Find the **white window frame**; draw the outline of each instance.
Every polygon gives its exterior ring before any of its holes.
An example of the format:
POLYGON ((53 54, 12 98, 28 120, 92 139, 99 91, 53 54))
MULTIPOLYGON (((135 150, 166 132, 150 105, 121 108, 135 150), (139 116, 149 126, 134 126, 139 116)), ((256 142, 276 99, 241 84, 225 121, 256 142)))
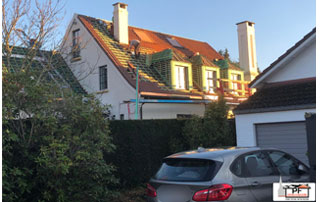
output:
MULTIPOLYGON (((231 80, 238 81, 242 81, 237 78, 242 76, 239 74, 233 74, 232 72, 231 76, 231 80)), ((232 89, 235 90, 239 90, 238 85, 238 83, 236 82, 232 82, 232 89)), ((239 95, 239 92, 235 91, 233 91, 234 94, 239 95)))
POLYGON ((215 86, 216 80, 217 78, 216 78, 214 78, 214 74, 215 72, 216 76, 217 77, 217 73, 216 71, 212 70, 207 70, 205 71, 206 77, 206 85, 208 92, 213 93, 214 93, 215 86))
POLYGON ((187 67, 181 66, 175 66, 175 72, 176 76, 175 74, 176 80, 176 89, 186 89, 186 77, 185 72, 187 67))

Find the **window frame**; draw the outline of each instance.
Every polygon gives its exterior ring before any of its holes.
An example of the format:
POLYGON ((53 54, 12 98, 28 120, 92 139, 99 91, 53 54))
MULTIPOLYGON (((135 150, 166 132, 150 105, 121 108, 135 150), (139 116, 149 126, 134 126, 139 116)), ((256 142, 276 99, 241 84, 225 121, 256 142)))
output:
POLYGON ((176 89, 183 90, 187 90, 188 88, 188 67, 180 65, 175 65, 175 72, 176 76, 175 74, 176 85, 176 89), (182 74, 180 73, 183 73, 183 81, 184 81, 183 85, 180 86, 181 83, 182 85, 182 82, 180 78, 182 77, 178 75, 182 74))
POLYGON ((80 29, 76 29, 72 31, 72 58, 79 58, 80 56, 80 29))
POLYGON ((217 76, 217 71, 215 70, 207 70, 206 68, 205 72, 206 78, 206 83, 207 91, 211 93, 214 93, 216 88, 217 88, 217 82, 216 84, 217 76), (212 78, 209 78, 208 72, 209 73, 211 72, 212 74, 212 78), (212 81, 212 86, 210 86, 210 81, 212 81), (215 78, 214 76, 215 74, 215 78))
POLYGON ((100 90, 104 90, 108 89, 108 72, 107 65, 102 65, 104 66, 100 66, 99 69, 99 90, 102 91, 100 90))
POLYGON ((286 176, 293 176, 289 174, 290 175, 282 175, 276 164, 274 163, 272 159, 269 155, 271 155, 268 153, 273 152, 278 152, 283 153, 288 156, 295 162, 299 164, 302 164, 306 169, 307 167, 307 172, 303 175, 310 174, 310 168, 305 164, 301 161, 296 158, 292 155, 283 151, 279 150, 265 150, 266 153, 271 162, 273 167, 276 169, 279 174, 279 175, 286 176))

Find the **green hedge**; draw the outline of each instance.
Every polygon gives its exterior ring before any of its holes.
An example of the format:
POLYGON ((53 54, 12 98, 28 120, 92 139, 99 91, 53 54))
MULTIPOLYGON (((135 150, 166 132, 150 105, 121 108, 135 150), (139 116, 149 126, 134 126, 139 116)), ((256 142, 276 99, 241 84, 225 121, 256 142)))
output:
MULTIPOLYGON (((182 134, 182 130, 186 120, 127 120, 125 121, 111 121, 110 124, 111 135, 113 139, 113 143, 117 146, 115 152, 111 155, 107 155, 106 158, 113 163, 117 168, 116 176, 120 179, 121 186, 132 187, 147 182, 155 173, 161 164, 163 158, 173 153, 189 149, 186 145, 182 134)), ((232 129, 235 138, 234 126, 234 121, 230 121, 230 126, 232 129)), ((235 145, 235 139, 230 140, 230 146, 235 145)))

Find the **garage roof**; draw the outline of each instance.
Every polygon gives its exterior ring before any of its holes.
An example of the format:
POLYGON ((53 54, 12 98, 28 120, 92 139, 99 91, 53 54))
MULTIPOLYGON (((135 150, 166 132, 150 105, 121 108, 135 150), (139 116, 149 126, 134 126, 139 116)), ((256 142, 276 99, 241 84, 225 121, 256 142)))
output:
POLYGON ((279 111, 300 109, 311 108, 315 108, 316 104, 316 78, 308 78, 306 79, 295 80, 289 81, 281 82, 270 84, 260 89, 252 96, 246 101, 237 107, 234 111, 235 114, 241 114, 254 113, 275 111, 279 111))

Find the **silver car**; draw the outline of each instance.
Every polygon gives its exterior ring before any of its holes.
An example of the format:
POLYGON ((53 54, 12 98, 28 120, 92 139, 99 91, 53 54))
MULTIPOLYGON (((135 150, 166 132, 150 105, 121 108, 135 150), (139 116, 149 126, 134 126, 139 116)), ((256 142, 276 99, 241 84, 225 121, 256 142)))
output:
POLYGON ((163 162, 159 170, 147 185, 147 198, 148 202, 183 202, 206 201, 246 202, 269 202, 273 201, 273 195, 272 188, 274 182, 279 182, 280 174, 283 182, 309 182, 309 168, 303 163, 292 156, 282 151, 274 149, 262 149, 257 147, 245 148, 229 147, 231 148, 217 148, 209 149, 199 148, 198 150, 190 151, 174 154, 163 159, 163 162))

